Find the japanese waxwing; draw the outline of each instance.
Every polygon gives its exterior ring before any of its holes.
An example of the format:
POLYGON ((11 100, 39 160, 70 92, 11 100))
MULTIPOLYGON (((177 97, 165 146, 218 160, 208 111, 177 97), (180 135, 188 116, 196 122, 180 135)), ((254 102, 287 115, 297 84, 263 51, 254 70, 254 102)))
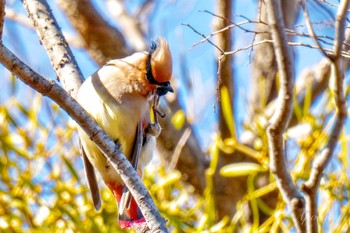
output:
MULTIPOLYGON (((170 82, 172 71, 172 56, 168 45, 164 38, 159 37, 156 42, 152 42, 148 52, 138 52, 122 59, 111 60, 86 80, 81 87, 78 93, 77 100, 82 106, 117 144, 119 148, 129 160, 141 177, 145 166, 150 161, 155 150, 155 138, 160 132, 160 125, 150 122, 151 100, 155 100, 153 110, 155 115, 160 114, 156 107, 158 98, 168 92, 173 92, 170 82)), ((129 228, 139 224, 143 224, 145 220, 137 205, 120 178, 117 172, 103 154, 85 132, 79 128, 78 130, 81 143, 81 150, 88 184, 96 211, 100 208, 101 204, 99 189, 95 173, 95 168, 118 202, 119 223, 122 228, 129 228)))

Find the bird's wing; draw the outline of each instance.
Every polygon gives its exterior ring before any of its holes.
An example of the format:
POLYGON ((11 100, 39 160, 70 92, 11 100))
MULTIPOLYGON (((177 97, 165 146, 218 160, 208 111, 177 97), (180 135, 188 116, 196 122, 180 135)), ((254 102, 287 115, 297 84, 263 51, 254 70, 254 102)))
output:
POLYGON ((98 184, 94 168, 87 157, 83 147, 79 139, 80 148, 83 160, 84 168, 87 181, 91 194, 94 206, 96 210, 99 210, 101 206, 101 199, 98 184))
MULTIPOLYGON (((130 159, 132 165, 137 172, 138 165, 138 161, 141 153, 143 142, 143 137, 142 122, 141 120, 138 124, 136 131, 136 135, 133 150, 132 156, 130 159)), ((130 192, 126 186, 124 185, 122 196, 118 207, 119 209, 119 214, 122 215, 125 210, 130 208, 131 200, 132 200, 132 196, 130 192)))

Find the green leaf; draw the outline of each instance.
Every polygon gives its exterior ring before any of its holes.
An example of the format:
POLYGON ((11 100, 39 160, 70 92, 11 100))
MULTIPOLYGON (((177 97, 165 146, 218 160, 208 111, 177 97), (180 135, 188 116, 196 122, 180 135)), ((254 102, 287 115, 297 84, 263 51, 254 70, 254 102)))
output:
POLYGON ((233 177, 246 176, 255 173, 259 172, 263 172, 267 171, 267 169, 260 165, 255 163, 234 163, 236 164, 231 164, 223 167, 220 169, 220 173, 222 176, 229 177, 233 177))
POLYGON ((228 90, 227 87, 223 86, 220 93, 221 95, 221 99, 222 107, 224 118, 227 124, 229 129, 232 136, 232 138, 236 138, 235 129, 235 124, 232 109, 231 98, 228 90))

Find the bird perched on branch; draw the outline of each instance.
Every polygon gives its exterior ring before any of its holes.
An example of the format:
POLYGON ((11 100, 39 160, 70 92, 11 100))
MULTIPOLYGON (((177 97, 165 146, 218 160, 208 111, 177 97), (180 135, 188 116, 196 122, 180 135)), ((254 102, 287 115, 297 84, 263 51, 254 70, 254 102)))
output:
MULTIPOLYGON (((159 135, 160 129, 157 119, 158 115, 162 115, 157 108, 159 97, 164 95, 168 92, 173 92, 170 82, 172 71, 172 56, 167 42, 162 38, 158 38, 156 42, 151 43, 150 50, 146 52, 138 52, 122 59, 111 60, 84 82, 78 93, 77 100, 115 142, 134 167, 138 174, 142 177, 144 166, 150 161, 155 149, 155 137, 159 135), (155 122, 150 122, 150 112, 152 108, 152 99, 155 122)), ((100 194, 95 173, 95 168, 105 183, 113 193, 118 203, 119 223, 122 228, 128 228, 145 221, 136 203, 116 171, 100 150, 83 130, 79 127, 78 131, 81 143, 81 150, 84 163, 85 172, 95 208, 97 211, 101 206, 100 194)))

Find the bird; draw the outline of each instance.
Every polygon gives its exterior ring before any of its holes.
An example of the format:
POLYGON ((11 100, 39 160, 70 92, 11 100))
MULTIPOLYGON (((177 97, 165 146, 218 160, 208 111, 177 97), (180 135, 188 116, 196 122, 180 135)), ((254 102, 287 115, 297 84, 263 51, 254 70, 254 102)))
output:
MULTIPOLYGON (((158 122, 158 115, 163 116, 157 107, 160 97, 174 91, 170 83, 172 75, 172 56, 167 42, 163 37, 159 37, 151 43, 148 51, 137 52, 124 58, 111 60, 85 80, 78 91, 77 98, 78 102, 107 134, 114 140, 119 149, 131 163, 141 178, 144 168, 150 161, 154 153, 156 144, 156 137, 160 134, 161 128, 158 122), (150 114, 153 108, 154 122, 150 121, 150 114)), ((96 210, 101 209, 101 200, 96 171, 113 194, 116 199, 118 206, 119 224, 121 228, 130 228, 146 222, 134 199, 110 162, 84 131, 78 127, 78 132, 80 140, 80 147, 87 183, 91 193, 93 203, 96 210)))

